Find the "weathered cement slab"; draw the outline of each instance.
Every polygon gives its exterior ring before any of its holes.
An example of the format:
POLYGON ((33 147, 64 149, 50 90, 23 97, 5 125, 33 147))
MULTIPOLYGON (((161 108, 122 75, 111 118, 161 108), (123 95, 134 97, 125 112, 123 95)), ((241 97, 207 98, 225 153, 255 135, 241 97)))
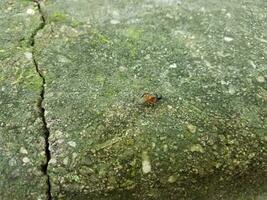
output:
POLYGON ((266 141, 267 87, 266 83, 267 25, 267 5, 265 0, 249 1, 227 1, 211 0, 207 1, 143 0, 111 0, 86 1, 57 0, 48 2, 42 8, 47 18, 47 23, 44 29, 37 35, 36 50, 39 66, 46 79, 45 98, 46 119, 50 132, 50 141, 51 158, 49 165, 52 195, 56 199, 244 199, 263 198, 266 190, 266 141), (160 93, 164 98, 154 106, 145 106, 139 97, 145 92, 160 93))
POLYGON ((40 100, 40 93, 42 81, 36 72, 32 57, 31 43, 33 34, 40 23, 40 16, 38 11, 33 3, 29 1, 0 0, 0 4, 0 98, 0 200, 6 200, 29 199, 47 199, 47 194, 48 187, 47 182, 47 178, 42 171, 42 165, 46 162, 44 134, 42 129, 43 123, 39 116, 38 103, 40 100))

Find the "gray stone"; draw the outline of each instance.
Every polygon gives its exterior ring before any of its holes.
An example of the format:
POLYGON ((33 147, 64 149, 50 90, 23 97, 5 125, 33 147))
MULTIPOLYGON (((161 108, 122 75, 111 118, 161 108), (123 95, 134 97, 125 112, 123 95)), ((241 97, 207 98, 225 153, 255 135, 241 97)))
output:
POLYGON ((42 82, 35 70, 32 62, 33 56, 38 65, 38 70, 46 81, 44 97, 41 106, 45 109, 44 117, 49 133, 49 149, 51 153, 48 169, 53 199, 178 199, 261 199, 265 197, 267 188, 266 175, 267 86, 266 82, 267 26, 267 3, 263 0, 229 0, 225 1, 215 0, 130 0, 78 0, 41 1, 42 14, 45 19, 44 27, 38 28, 41 22, 36 9, 29 1, 14 4, 17 9, 22 9, 32 19, 31 23, 25 18, 16 18, 18 10, 9 16, 13 21, 5 17, 3 29, 8 26, 10 21, 20 24, 19 28, 3 34, 3 47, 0 52, 6 70, 0 73, 0 83, 3 84, 0 108, 6 114, 1 117, 1 135, 4 139, 0 151, 5 161, 0 161, 1 172, 6 178, 0 183, 6 199, 8 195, 17 193, 36 195, 37 191, 47 192, 46 177, 36 168, 26 167, 24 172, 20 169, 25 166, 39 166, 45 161, 43 123, 38 114, 41 105, 35 105, 39 97, 42 82), (145 104, 142 95, 146 93, 162 95, 162 99, 155 101, 154 105, 145 104), (17 186, 30 178, 29 174, 38 174, 38 181, 32 181, 29 187, 17 186), (13 75, 25 69, 30 69, 32 77, 23 82, 25 73, 13 75), (8 64, 10 58, 20 60, 15 66, 8 64), (20 83, 16 91, 11 86, 15 78, 15 84, 20 83), (34 39, 34 49, 29 48, 29 42, 34 39), (9 189, 13 179, 17 180, 13 188, 9 189), (17 49, 16 44, 23 46, 17 49), (20 155, 14 157, 14 152, 20 155))
POLYGON ((72 1, 59 0, 54 2, 48 2, 42 7, 47 19, 46 27, 40 32, 36 45, 38 61, 47 81, 45 100, 46 117, 50 133, 50 147, 52 159, 49 165, 49 172, 51 179, 52 196, 58 199, 187 199, 248 199, 262 194, 266 181, 261 178, 266 168, 266 142, 264 138, 266 134, 266 54, 267 50, 266 43, 266 2, 261 0, 255 1, 222 1, 217 0, 201 1, 126 0, 72 1), (160 93, 164 97, 153 106, 143 105, 141 95, 145 92, 160 93), (149 159, 144 161, 144 151, 149 159))
POLYGON ((31 56, 31 45, 32 35, 40 22, 40 16, 36 6, 31 1, 0 0, 0 5, 0 104, 0 200, 7 200, 34 199, 47 199, 47 178, 42 171, 42 165, 46 162, 44 137, 42 128, 43 124, 39 116, 37 103, 40 101, 40 92, 42 82, 36 72, 31 56))

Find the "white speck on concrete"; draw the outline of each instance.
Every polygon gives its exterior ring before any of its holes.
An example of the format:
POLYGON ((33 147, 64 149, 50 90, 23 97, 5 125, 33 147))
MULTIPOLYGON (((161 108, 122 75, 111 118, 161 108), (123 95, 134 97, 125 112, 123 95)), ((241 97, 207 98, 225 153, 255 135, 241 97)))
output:
POLYGON ((46 154, 43 150, 42 153, 41 151, 39 155, 42 156, 46 156, 46 154))
POLYGON ((21 160, 25 163, 29 163, 30 161, 31 160, 27 157, 25 157, 21 160))
POLYGON ((49 160, 49 164, 56 164, 57 162, 58 161, 54 158, 52 158, 49 160))
POLYGON ((190 149, 191 152, 195 152, 204 153, 204 150, 202 146, 198 144, 194 145, 192 145, 190 149))
POLYGON ((234 86, 232 85, 230 85, 228 89, 229 94, 233 95, 236 91, 235 90, 234 86))
POLYGON ((166 152, 167 152, 168 148, 168 145, 166 144, 164 145, 163 146, 163 151, 166 152))
POLYGON ((200 10, 201 12, 205 12, 206 11, 205 7, 201 7, 200 10))
POLYGON ((228 14, 227 12, 226 17, 231 18, 231 14, 229 12, 228 14))
POLYGON ((66 165, 67 165, 69 160, 67 156, 66 158, 63 159, 63 164, 66 165))
POLYGON ((118 20, 113 19, 109 21, 111 22, 110 23, 114 25, 119 24, 121 22, 118 20))
POLYGON ((69 141, 68 144, 72 147, 76 147, 76 142, 73 141, 69 141))
POLYGON ((23 147, 20 148, 20 153, 24 154, 28 154, 28 151, 23 147))
POLYGON ((264 38, 254 37, 259 41, 265 43, 267 43, 267 40, 263 39, 264 38))
POLYGON ((168 182, 171 183, 172 183, 176 182, 177 178, 176 176, 172 175, 168 178, 168 182))
POLYGON ((142 161, 142 170, 144 174, 151 172, 151 166, 150 161, 146 160, 142 161))
POLYGON ((255 69, 257 68, 256 64, 251 60, 249 60, 249 64, 255 69))
POLYGON ((36 12, 32 9, 27 9, 26 13, 29 15, 34 15, 35 13, 36 12))
POLYGON ((148 59, 150 59, 150 57, 151 59, 150 54, 148 54, 143 58, 148 59))
POLYGON ((150 159, 147 153, 148 152, 143 152, 142 155, 142 170, 144 174, 146 174, 150 172, 151 172, 151 166, 150 159))
POLYGON ((261 83, 265 82, 265 78, 263 76, 259 76, 256 78, 257 82, 261 83))
POLYGON ((188 124, 187 126, 188 130, 192 133, 196 133, 197 127, 192 124, 188 124))
POLYGON ((233 41, 233 39, 234 38, 225 36, 224 39, 224 41, 229 42, 233 41))
POLYGON ((26 58, 26 59, 31 60, 32 60, 32 53, 30 52, 25 52, 24 54, 26 58))
POLYGON ((174 108, 170 105, 167 105, 168 109, 172 110, 174 108))
POLYGON ((170 65, 169 68, 177 68, 177 67, 176 63, 174 63, 170 65))
POLYGON ((230 83, 224 80, 222 80, 220 81, 222 85, 228 85, 230 83))

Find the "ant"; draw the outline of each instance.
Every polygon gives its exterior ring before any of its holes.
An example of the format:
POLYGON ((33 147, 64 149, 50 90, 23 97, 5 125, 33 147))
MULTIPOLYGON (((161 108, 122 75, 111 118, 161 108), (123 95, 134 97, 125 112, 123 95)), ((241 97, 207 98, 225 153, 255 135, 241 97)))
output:
POLYGON ((162 100, 162 96, 157 94, 146 93, 145 92, 142 96, 145 104, 148 105, 155 105, 161 98, 162 100))

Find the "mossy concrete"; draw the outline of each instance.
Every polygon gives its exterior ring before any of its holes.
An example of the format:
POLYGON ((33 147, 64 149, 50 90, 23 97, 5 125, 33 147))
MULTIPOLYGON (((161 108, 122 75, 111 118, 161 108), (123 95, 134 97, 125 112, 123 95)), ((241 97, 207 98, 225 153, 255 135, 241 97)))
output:
POLYGON ((46 2, 42 7, 48 22, 38 36, 36 45, 38 61, 47 81, 44 103, 48 127, 50 131, 50 142, 51 158, 48 171, 51 178, 52 196, 56 199, 240 199, 264 198, 266 190, 266 144, 267 87, 266 82, 267 3, 262 0, 252 1, 169 1, 159 0, 155 1, 135 0, 65 1, 46 2), (144 105, 140 96, 145 92, 162 94, 163 99, 153 106, 144 105))
MULTIPOLYGON (((42 13, 46 20, 45 26, 36 34, 34 48, 35 59, 46 83, 43 102, 46 124, 49 131, 49 147, 51 154, 48 169, 53 199, 115 199, 265 199, 267 194, 266 172, 267 114, 267 44, 267 3, 263 0, 229 0, 225 1, 215 0, 130 0, 78 0, 59 0, 41 2, 42 13), (146 92, 162 95, 162 99, 152 106, 145 105, 141 96, 146 92)), ((32 71, 38 81, 33 84, 29 84, 33 77, 23 85, 28 91, 18 88, 24 98, 30 98, 29 107, 34 108, 34 100, 38 99, 39 77, 32 71)), ((16 104, 19 118, 22 119, 20 104, 16 104)), ((35 162, 39 162, 41 157, 36 156, 35 162)), ((0 81, 7 79, 0 75, 0 81)), ((6 117, 8 121, 14 118, 6 117)), ((35 22, 30 27, 35 27, 35 22)))
POLYGON ((31 46, 32 34, 39 25, 40 21, 40 16, 34 3, 27 1, 1 0, 0 3, 0 67, 0 200, 7 200, 32 199, 47 199, 47 178, 42 171, 42 165, 46 162, 44 137, 42 127, 42 121, 39 116, 38 105, 40 101, 40 91, 42 82, 36 72, 32 57, 32 51, 31 46))

